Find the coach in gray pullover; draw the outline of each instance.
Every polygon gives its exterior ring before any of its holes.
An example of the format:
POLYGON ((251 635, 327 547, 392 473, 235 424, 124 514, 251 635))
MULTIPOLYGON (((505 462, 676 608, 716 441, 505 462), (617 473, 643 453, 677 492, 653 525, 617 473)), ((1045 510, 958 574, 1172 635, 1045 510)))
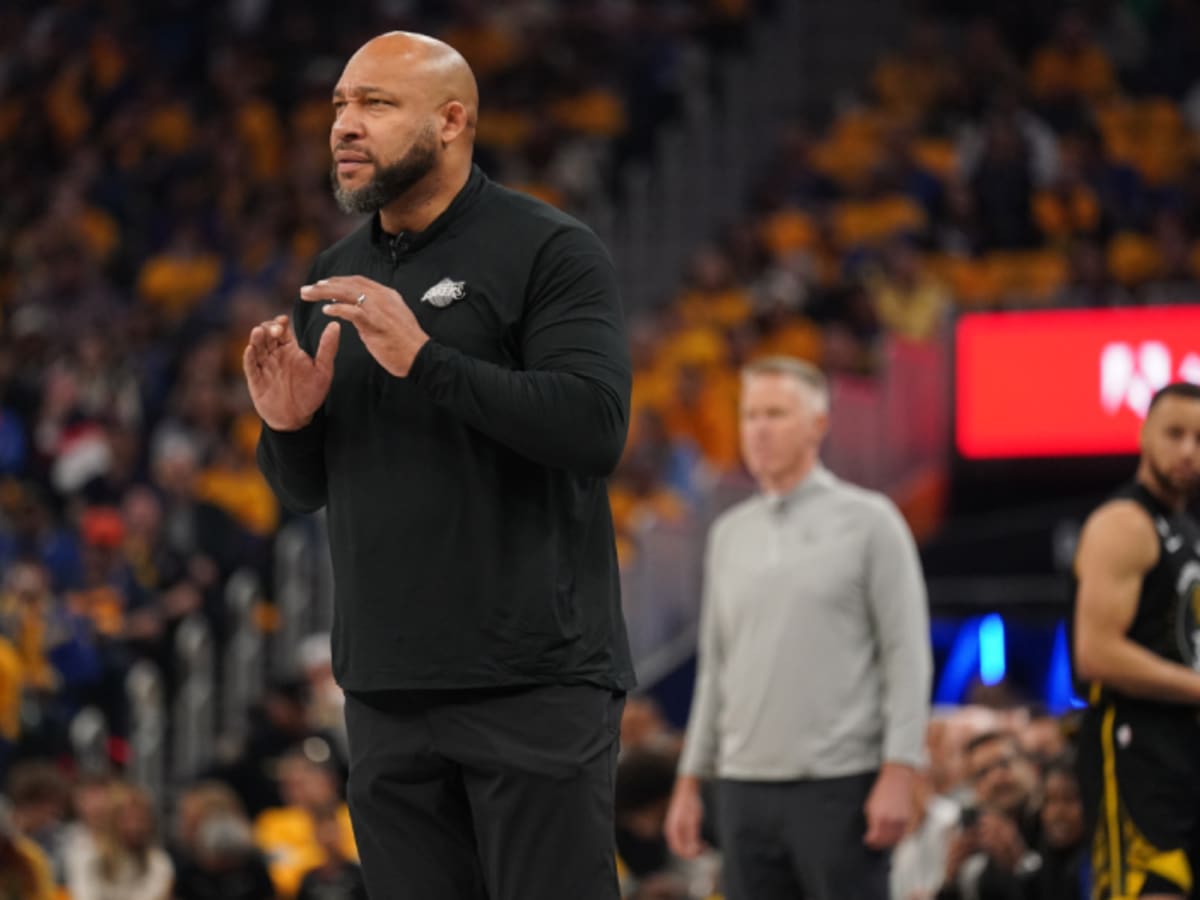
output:
POLYGON ((887 850, 901 838, 911 812, 911 774, 922 759, 931 674, 926 594, 914 542, 901 516, 887 497, 842 482, 819 464, 817 452, 827 424, 828 390, 820 373, 799 361, 775 358, 752 364, 744 373, 741 422, 743 453, 763 492, 722 514, 709 532, 697 683, 666 833, 675 852, 687 856, 699 851, 700 779, 718 778, 718 835, 724 852, 727 900, 887 898, 887 850))

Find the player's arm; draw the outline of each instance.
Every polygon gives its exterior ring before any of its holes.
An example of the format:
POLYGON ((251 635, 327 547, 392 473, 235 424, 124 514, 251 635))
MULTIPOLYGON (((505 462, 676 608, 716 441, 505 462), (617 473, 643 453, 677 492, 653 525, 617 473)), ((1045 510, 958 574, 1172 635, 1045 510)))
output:
POLYGON ((1104 505, 1089 519, 1082 533, 1076 563, 1079 584, 1075 616, 1075 662, 1078 675, 1085 680, 1098 682, 1130 696, 1169 702, 1200 704, 1200 674, 1185 666, 1167 660, 1128 638, 1128 631, 1135 617, 1144 576, 1158 562, 1158 539, 1151 519, 1136 502, 1120 500, 1104 505))

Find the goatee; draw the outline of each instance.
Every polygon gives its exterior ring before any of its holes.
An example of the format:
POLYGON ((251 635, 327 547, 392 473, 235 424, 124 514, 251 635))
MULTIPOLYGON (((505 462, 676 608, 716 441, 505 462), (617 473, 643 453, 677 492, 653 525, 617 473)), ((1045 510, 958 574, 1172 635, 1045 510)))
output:
POLYGON ((374 175, 369 183, 355 190, 345 188, 339 183, 336 162, 331 166, 331 180, 335 199, 342 211, 348 214, 366 214, 376 212, 403 196, 430 173, 437 165, 437 140, 432 126, 428 126, 401 159, 389 165, 381 166, 372 158, 376 166, 374 175))

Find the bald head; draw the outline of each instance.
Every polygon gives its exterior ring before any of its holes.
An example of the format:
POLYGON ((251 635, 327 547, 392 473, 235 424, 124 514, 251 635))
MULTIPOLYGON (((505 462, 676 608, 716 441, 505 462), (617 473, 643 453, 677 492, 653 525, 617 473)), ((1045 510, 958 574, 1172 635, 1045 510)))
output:
POLYGON ((469 128, 473 131, 477 120, 479 99, 476 80, 467 62, 457 50, 445 43, 429 36, 410 32, 394 31, 377 36, 362 46, 349 60, 343 74, 342 84, 356 75, 387 74, 393 79, 407 81, 415 91, 436 108, 455 101, 461 103, 467 112, 469 128))
POLYGON ((334 191, 344 210, 357 213, 380 211, 387 231, 419 229, 433 211, 446 206, 469 176, 478 108, 478 89, 469 65, 454 48, 428 36, 404 32, 389 32, 364 44, 349 60, 333 93, 335 119, 331 132, 334 191))

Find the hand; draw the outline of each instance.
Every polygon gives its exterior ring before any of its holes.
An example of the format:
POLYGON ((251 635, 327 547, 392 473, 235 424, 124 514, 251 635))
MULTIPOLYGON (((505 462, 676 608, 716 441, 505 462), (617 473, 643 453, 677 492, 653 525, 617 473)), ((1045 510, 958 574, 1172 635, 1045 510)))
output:
POLYGON ((880 850, 891 848, 903 838, 914 813, 913 780, 915 774, 910 767, 894 763, 884 763, 866 802, 865 811, 867 822, 867 830, 863 840, 870 849, 880 850))
POLYGON ((266 424, 277 431, 292 431, 306 426, 326 398, 332 379, 340 329, 339 323, 332 323, 322 332, 315 357, 310 357, 295 341, 287 316, 279 316, 253 328, 242 360, 251 398, 256 411, 266 424))
POLYGON ((959 829, 950 842, 947 851, 945 876, 944 883, 949 884, 957 883, 959 870, 965 861, 978 851, 978 841, 975 828, 959 829))
POLYGON ((979 846, 999 868, 1009 872, 1013 872, 1027 850, 1015 822, 1009 816, 990 810, 981 812, 978 824, 979 846))
POLYGON ((705 848, 700 836, 701 825, 703 820, 703 803, 700 796, 698 780, 690 776, 681 776, 677 781, 669 803, 664 826, 664 832, 669 848, 678 856, 685 859, 691 859, 700 855, 705 848))
POLYGON ((413 313, 399 293, 391 288, 361 276, 331 277, 300 288, 301 299, 311 302, 333 300, 322 309, 326 315, 353 323, 368 351, 385 370, 397 377, 407 376, 418 353, 430 338, 420 327, 413 313))

